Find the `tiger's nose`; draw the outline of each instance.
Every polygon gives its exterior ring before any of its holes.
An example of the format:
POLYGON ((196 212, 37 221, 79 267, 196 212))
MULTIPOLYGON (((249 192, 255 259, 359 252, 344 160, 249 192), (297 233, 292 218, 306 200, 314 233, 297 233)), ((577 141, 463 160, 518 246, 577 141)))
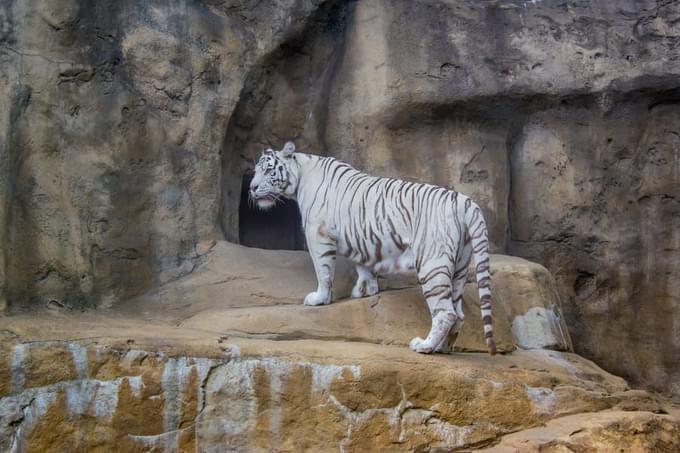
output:
POLYGON ((258 185, 256 184, 251 184, 250 186, 250 190, 253 194, 254 193, 257 191, 258 185))

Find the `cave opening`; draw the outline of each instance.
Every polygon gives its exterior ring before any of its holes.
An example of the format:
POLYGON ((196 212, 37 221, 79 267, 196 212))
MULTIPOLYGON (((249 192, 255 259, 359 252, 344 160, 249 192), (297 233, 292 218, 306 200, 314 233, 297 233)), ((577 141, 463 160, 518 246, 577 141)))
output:
POLYGON ((252 247, 271 249, 303 250, 305 246, 298 207, 295 202, 283 201, 274 209, 264 212, 248 204, 248 188, 254 164, 266 148, 279 149, 287 140, 294 140, 298 149, 324 155, 329 154, 325 131, 329 108, 329 99, 332 83, 343 55, 346 20, 351 14, 351 6, 346 2, 329 1, 323 4, 305 26, 282 42, 248 72, 233 112, 228 122, 221 153, 221 178, 219 190, 219 206, 216 219, 226 241, 252 247))
POLYGON ((284 250, 305 250, 305 242, 298 205, 294 200, 282 199, 272 208, 265 211, 258 209, 254 203, 249 201, 249 187, 253 177, 252 173, 245 173, 242 179, 239 209, 239 243, 245 246, 265 249, 284 250))

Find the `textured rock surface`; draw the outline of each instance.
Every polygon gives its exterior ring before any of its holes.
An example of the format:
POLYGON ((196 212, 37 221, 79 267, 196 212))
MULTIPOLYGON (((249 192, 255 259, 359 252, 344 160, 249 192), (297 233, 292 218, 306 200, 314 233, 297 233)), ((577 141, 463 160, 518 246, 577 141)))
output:
POLYGON ((75 307, 91 305, 107 306, 190 271, 200 259, 197 241, 222 237, 218 221, 221 179, 221 151, 229 119, 238 99, 246 77, 262 58, 303 28, 319 1, 242 2, 229 5, 219 2, 152 1, 88 2, 65 0, 36 2, 15 0, 0 4, 0 56, 2 60, 0 132, 2 182, 0 210, 4 255, 2 280, 6 296, 16 308, 44 304, 52 300, 75 307))
MULTIPOLYGON (((629 390, 624 381, 599 369, 596 365, 573 354, 550 351, 523 351, 493 358, 483 354, 420 356, 402 347, 356 344, 351 348, 344 342, 227 339, 202 331, 123 319, 71 317, 70 329, 53 329, 54 318, 19 317, 11 326, 3 326, 0 385, 0 447, 5 451, 201 451, 413 451, 484 446, 510 432, 533 427, 557 417, 581 412, 620 408, 663 411, 664 406, 647 393, 629 390), (94 339, 68 340, 72 336, 87 336, 93 328, 100 335, 94 339)), ((659 430, 646 426, 660 438, 680 429, 680 419, 667 417, 659 430)))
POLYGON ((512 156, 518 164, 513 170, 518 190, 512 194, 513 240, 511 251, 542 263, 553 271, 566 297, 565 312, 579 351, 613 370, 656 388, 678 392, 680 353, 678 288, 680 284, 679 222, 680 214, 679 134, 680 118, 677 108, 669 105, 655 105, 644 97, 638 101, 622 102, 609 107, 603 114, 593 114, 592 104, 563 106, 534 114, 524 129, 519 150, 512 156), (556 150, 545 154, 546 146, 556 150))
MULTIPOLYGON (((203 264, 193 273, 119 306, 119 310, 130 315, 162 320, 189 328, 206 329, 231 335, 285 339, 306 338, 342 339, 352 341, 407 345, 411 338, 428 333, 431 319, 420 289, 408 277, 381 279, 381 288, 385 291, 374 297, 337 302, 325 307, 312 308, 301 305, 304 296, 316 286, 312 264, 306 252, 256 250, 221 241, 213 245, 203 264)), ((554 281, 545 268, 520 258, 492 255, 491 269, 494 282, 494 317, 496 342, 501 351, 511 351, 516 345, 522 348, 547 348, 568 351, 572 350, 568 332, 562 315, 554 281)), ((486 351, 474 278, 471 274, 464 295, 465 324, 456 345, 459 351, 486 351)), ((356 277, 351 266, 341 258, 334 287, 335 300, 348 297, 356 277)))
POLYGON ((563 417, 548 422, 545 427, 532 429, 507 436, 496 446, 482 451, 492 453, 519 453, 579 451, 618 452, 674 452, 680 450, 680 434, 677 411, 672 415, 661 415, 648 412, 634 412, 607 411, 596 413, 563 417))
POLYGON ((545 265, 556 277, 577 350, 609 369, 645 386, 678 394, 680 351, 680 300, 680 222, 680 122, 677 105, 680 95, 680 5, 676 2, 636 1, 539 2, 525 1, 396 1, 367 0, 347 8, 342 39, 314 29, 301 41, 296 41, 284 58, 269 61, 266 73, 255 74, 247 87, 250 98, 235 110, 235 148, 253 158, 268 142, 278 144, 293 136, 302 148, 338 156, 374 173, 428 181, 451 187, 474 196, 485 209, 496 251, 522 256, 545 265))
MULTIPOLYGON (((533 312, 560 314, 554 281, 545 268, 522 259, 493 255, 492 267, 496 296, 496 334, 500 351, 509 353, 492 357, 485 353, 418 355, 404 346, 412 336, 428 331, 429 317, 419 288, 398 288, 409 281, 383 281, 387 290, 375 297, 358 300, 338 300, 326 307, 302 307, 301 298, 314 283, 307 252, 256 250, 221 241, 200 246, 207 256, 198 270, 129 302, 106 310, 79 312, 52 304, 49 309, 0 318, 0 450, 18 452, 104 451, 203 452, 242 451, 433 451, 458 448, 478 449, 503 440, 506 434, 534 428, 558 417, 608 410, 633 411, 642 422, 619 426, 619 430, 643 445, 656 445, 680 429, 679 417, 654 418, 654 413, 669 412, 670 404, 643 390, 631 390, 626 382, 573 353, 542 349, 514 349, 525 340, 548 341, 541 346, 569 348, 557 316, 551 322, 524 322, 519 330, 515 325, 533 312)), ((475 292, 471 283, 465 293, 466 322, 456 343, 458 350, 485 351, 475 292)), ((609 446, 620 444, 608 437, 611 423, 581 442, 609 446)), ((338 293, 348 292, 350 275, 348 266, 340 266, 338 293)))
MULTIPOLYGON (((577 351, 638 384, 679 394, 680 370, 680 252, 680 119, 676 107, 680 99, 679 2, 646 0, 545 2, 517 0, 461 1, 363 0, 359 2, 296 0, 219 2, 215 1, 10 1, 0 3, 0 192, 0 287, 0 309, 7 299, 15 312, 45 306, 108 307, 190 272, 204 260, 204 241, 237 238, 239 191, 244 170, 263 145, 295 137, 301 148, 336 155, 374 173, 423 180, 454 187, 477 198, 485 209, 495 249, 541 262, 555 275, 577 351)), ((535 312, 525 322, 540 321, 535 312)))
MULTIPOLYGON (((543 348, 573 351, 569 331, 561 311, 561 302, 553 276, 541 265, 519 258, 493 254, 492 263, 493 294, 497 305, 502 305, 507 320, 511 327, 513 336, 519 347, 526 349, 543 348)), ((477 288, 473 283, 466 286, 466 294, 473 296, 477 288)), ((467 281, 475 281, 471 273, 467 281)))

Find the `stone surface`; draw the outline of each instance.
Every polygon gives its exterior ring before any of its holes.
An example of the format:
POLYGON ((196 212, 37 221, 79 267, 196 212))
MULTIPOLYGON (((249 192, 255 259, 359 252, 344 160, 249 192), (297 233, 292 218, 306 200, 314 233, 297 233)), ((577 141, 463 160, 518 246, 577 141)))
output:
MULTIPOLYGON (((647 0, 550 2, 517 0, 471 1, 364 0, 360 2, 297 0, 217 2, 212 0, 88 2, 10 0, 0 4, 0 190, 0 308, 14 312, 52 307, 109 308, 189 273, 205 259, 201 244, 219 239, 238 240, 239 194, 243 175, 262 148, 294 137, 300 149, 338 156, 370 172, 437 183, 471 194, 484 207, 495 251, 529 258, 547 267, 555 277, 577 351, 638 385, 680 395, 680 274, 680 187, 679 180, 680 4, 647 0)), ((518 331, 537 324, 553 325, 552 313, 533 310, 513 327, 518 331)), ((525 337, 527 346, 562 340, 525 337)))
MULTIPOLYGON (((365 451, 369 450, 418 451, 457 448, 476 448, 496 441, 507 433, 538 426, 558 416, 627 406, 627 410, 665 411, 665 405, 646 392, 630 391, 624 381, 599 369, 596 365, 573 354, 553 351, 517 351, 510 355, 491 357, 486 354, 418 355, 402 347, 316 340, 280 341, 225 338, 206 331, 107 316, 71 315, 69 328, 55 328, 54 317, 18 316, 11 325, 2 325, 3 337, 0 361, 7 373, 0 377, 0 449, 16 451, 208 451, 365 451), (99 336, 87 338, 95 330, 99 336)), ((667 417, 659 429, 646 422, 647 433, 661 439, 680 428, 680 419, 667 417)), ((604 439, 602 445, 615 445, 617 441, 604 439)))
MULTIPOLYGON (((506 316, 518 345, 524 349, 543 348, 573 351, 568 327, 561 312, 561 302, 554 278, 542 265, 520 258, 501 255, 493 255, 492 266, 493 293, 498 305, 502 305, 506 312, 506 316)), ((465 289, 473 295, 475 289, 473 284, 468 284, 465 289)), ((473 275, 469 274, 468 281, 474 281, 473 275)))
POLYGON ((591 102, 560 106, 532 115, 525 127, 513 158, 518 165, 513 171, 517 190, 513 195, 513 242, 510 251, 542 263, 552 270, 565 297, 564 310, 577 350, 612 370, 657 389, 678 392, 680 350, 678 298, 680 259, 678 248, 680 179, 677 174, 680 118, 674 106, 654 103, 643 99, 621 101, 595 113, 591 102), (546 155, 546 146, 557 151, 546 155))
MULTIPOLYGON (((351 264, 340 257, 334 287, 334 303, 324 307, 311 308, 300 304, 305 295, 317 286, 312 264, 307 252, 258 250, 219 241, 212 246, 203 263, 193 273, 118 306, 119 311, 149 319, 162 319, 184 327, 206 329, 231 335, 279 339, 318 338, 405 345, 414 337, 426 335, 430 327, 431 318, 419 287, 409 276, 380 279, 381 293, 369 298, 346 300, 356 279, 356 275, 351 264)), ((491 263, 493 286, 494 333, 499 351, 511 351, 516 345, 522 348, 548 348, 567 351, 573 350, 560 308, 560 302, 554 280, 544 267, 520 258, 492 254, 491 263)), ((456 343, 457 351, 487 351, 480 314, 477 287, 472 273, 464 293, 465 322, 456 343)))
MULTIPOLYGON (((560 314, 554 281, 544 267, 519 258, 492 255, 497 343, 502 354, 494 356, 475 352, 425 355, 414 353, 406 345, 412 336, 427 332, 430 319, 419 288, 409 287, 409 280, 385 280, 380 295, 358 300, 343 300, 351 285, 352 273, 346 262, 339 267, 337 300, 325 307, 305 307, 300 301, 314 283, 307 252, 258 250, 219 241, 199 244, 206 259, 194 272, 130 301, 105 310, 77 311, 55 304, 47 309, 0 318, 0 450, 18 452, 98 451, 193 452, 250 451, 430 451, 480 448, 504 441, 506 435, 532 429, 564 416, 609 410, 632 411, 642 422, 619 426, 619 432, 645 429, 638 445, 656 445, 680 429, 680 417, 649 418, 673 410, 669 402, 643 390, 631 390, 626 382, 574 353, 543 349, 514 348, 518 341, 556 339, 560 324, 525 323, 520 331, 513 326, 533 312, 560 314)), ((474 285, 469 284, 465 296, 466 322, 456 342, 457 351, 485 351, 474 285)), ((613 447, 621 443, 607 434, 614 428, 611 423, 581 442, 613 447)), ((543 346, 568 348, 568 334, 561 345, 553 341, 543 346)))
MULTIPOLYGON (((640 385, 677 394, 680 380, 679 292, 680 191, 679 158, 680 38, 677 25, 680 9, 678 2, 634 1, 491 1, 399 1, 369 0, 353 3, 345 12, 343 37, 329 37, 329 32, 312 30, 281 59, 268 62, 268 72, 254 75, 247 104, 236 109, 236 146, 252 159, 268 144, 295 138, 299 149, 337 156, 369 172, 441 184, 474 196, 484 208, 495 251, 524 257, 545 265, 556 278, 576 350, 640 385)), ((544 321, 550 314, 532 312, 522 325, 544 321)))
POLYGON ((536 428, 505 436, 498 445, 488 449, 480 450, 490 453, 517 453, 581 451, 616 452, 674 452, 680 450, 680 425, 678 425, 678 412, 674 411, 673 415, 662 415, 644 412, 603 411, 598 413, 574 415, 551 420, 544 427, 536 428))
POLYGON ((54 301, 76 308, 87 306, 107 307, 165 281, 187 273, 201 260, 197 243, 222 237, 217 215, 222 186, 221 155, 226 129, 246 78, 260 60, 302 30, 320 3, 311 0, 263 2, 135 1, 106 2, 10 0, 0 4, 0 91, 3 101, 0 116, 1 225, 3 301, 6 297, 15 309, 30 308, 54 301))

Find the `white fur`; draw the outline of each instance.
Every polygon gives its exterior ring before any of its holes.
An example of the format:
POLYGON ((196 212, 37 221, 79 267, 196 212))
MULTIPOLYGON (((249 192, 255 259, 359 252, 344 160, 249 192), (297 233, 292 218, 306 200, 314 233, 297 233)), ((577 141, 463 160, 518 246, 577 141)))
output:
POLYGON ((331 302, 336 255, 341 254, 356 262, 358 279, 352 291, 352 297, 372 296, 378 292, 377 274, 416 271, 432 316, 432 328, 425 340, 417 336, 409 343, 412 350, 424 353, 442 350, 450 330, 459 331, 463 321, 462 296, 469 261, 474 255, 483 316, 487 316, 484 328, 490 352, 495 354, 495 346, 491 337, 488 242, 485 223, 480 208, 465 195, 431 185, 406 182, 392 179, 371 177, 335 159, 294 152, 295 145, 289 141, 280 152, 266 151, 258 163, 250 193, 260 207, 267 207, 271 201, 281 197, 296 198, 299 205, 308 248, 314 265, 318 283, 317 289, 305 296, 304 305, 323 305, 331 302))

